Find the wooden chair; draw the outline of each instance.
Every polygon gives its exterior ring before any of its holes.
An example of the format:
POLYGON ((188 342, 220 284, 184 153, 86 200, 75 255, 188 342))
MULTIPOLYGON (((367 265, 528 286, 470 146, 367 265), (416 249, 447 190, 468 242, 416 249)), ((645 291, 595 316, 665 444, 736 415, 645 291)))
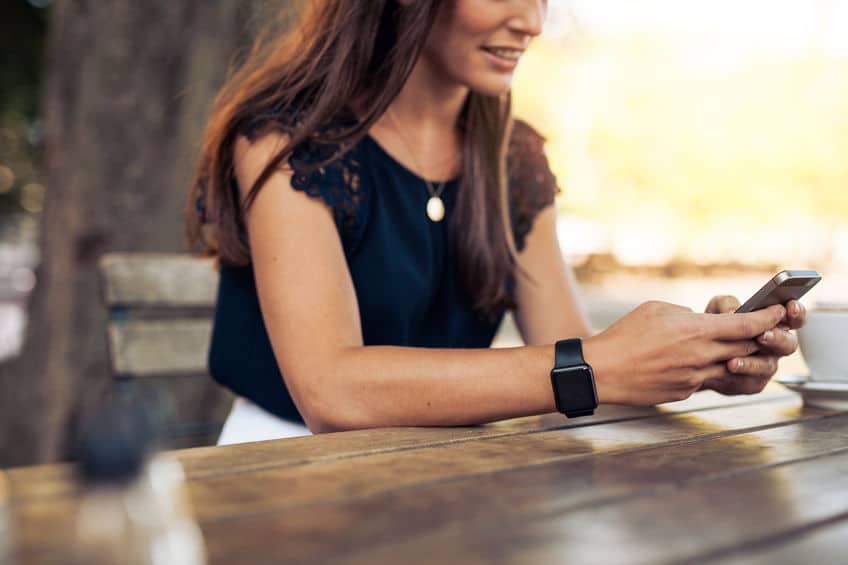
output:
POLYGON ((154 392, 168 406, 169 420, 164 447, 177 448, 215 444, 234 397, 208 377, 207 359, 218 280, 213 260, 180 254, 112 253, 103 256, 99 264, 104 302, 109 311, 107 342, 114 386, 120 387, 132 382, 154 392))

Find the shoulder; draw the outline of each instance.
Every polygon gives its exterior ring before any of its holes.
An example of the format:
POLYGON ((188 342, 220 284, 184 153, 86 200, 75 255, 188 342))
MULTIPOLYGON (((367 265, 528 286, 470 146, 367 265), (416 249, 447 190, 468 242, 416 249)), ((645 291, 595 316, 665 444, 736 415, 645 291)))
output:
POLYGON ((525 121, 517 119, 514 120, 511 134, 509 142, 509 152, 511 156, 514 153, 532 151, 542 151, 546 139, 538 131, 525 121))
POLYGON ((560 191, 551 170, 544 150, 546 139, 534 128, 522 120, 515 120, 509 141, 507 156, 507 171, 511 187, 520 190, 529 188, 546 189, 550 198, 560 191))
POLYGON ((343 110, 338 116, 325 120, 324 125, 313 127, 306 124, 308 120, 301 114, 288 107, 275 107, 246 117, 236 126, 236 140, 233 151, 234 168, 237 174, 243 169, 253 169, 253 180, 257 179, 263 169, 273 163, 276 169, 289 175, 292 188, 305 191, 315 196, 330 189, 341 190, 350 188, 350 182, 338 183, 340 176, 349 181, 356 173, 358 144, 344 142, 344 130, 354 125, 349 112, 343 110))
POLYGON ((289 137, 286 133, 273 132, 259 136, 251 137, 241 134, 237 137, 233 149, 233 169, 238 182, 240 195, 243 201, 252 186, 258 179, 266 167, 272 162, 275 157, 289 143, 289 137))
POLYGON ((544 151, 545 139, 538 131, 524 121, 515 120, 509 141, 506 164, 510 199, 510 210, 516 246, 519 250, 523 249, 526 236, 532 228, 533 221, 541 210, 553 204, 557 195, 560 191, 556 178, 550 168, 548 160, 544 151))
POLYGON ((351 251, 356 248, 367 218, 367 188, 361 181, 361 161, 359 157, 359 143, 348 148, 340 142, 325 141, 325 134, 336 134, 340 122, 335 121, 290 147, 291 140, 298 134, 290 129, 291 121, 282 115, 275 120, 267 121, 258 117, 247 122, 247 126, 240 128, 233 152, 235 174, 239 180, 239 189, 243 199, 250 187, 241 181, 246 178, 251 186, 260 176, 266 167, 276 160, 276 169, 286 175, 290 188, 322 201, 331 211, 346 251, 351 251))

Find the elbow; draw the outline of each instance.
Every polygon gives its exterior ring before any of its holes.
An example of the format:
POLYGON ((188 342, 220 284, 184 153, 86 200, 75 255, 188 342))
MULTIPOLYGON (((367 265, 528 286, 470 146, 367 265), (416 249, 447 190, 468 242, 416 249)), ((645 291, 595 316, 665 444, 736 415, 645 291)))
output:
POLYGON ((357 413, 325 398, 318 400, 305 399, 301 413, 308 428, 314 434, 321 434, 379 427, 367 414, 357 413))
POLYGON ((350 430, 345 424, 333 411, 332 402, 309 395, 301 400, 297 403, 302 416, 306 425, 313 434, 321 434, 345 431, 350 430))
POLYGON ((334 421, 330 419, 319 417, 303 417, 309 430, 315 435, 347 431, 351 429, 344 426, 342 423, 334 421))
POLYGON ((316 378, 317 373, 312 373, 312 378, 307 381, 309 385, 297 388, 297 393, 290 389, 306 425, 313 434, 320 434, 380 427, 373 411, 368 409, 368 403, 362 401, 361 396, 355 395, 351 387, 346 385, 350 380, 343 378, 337 378, 330 373, 316 378))

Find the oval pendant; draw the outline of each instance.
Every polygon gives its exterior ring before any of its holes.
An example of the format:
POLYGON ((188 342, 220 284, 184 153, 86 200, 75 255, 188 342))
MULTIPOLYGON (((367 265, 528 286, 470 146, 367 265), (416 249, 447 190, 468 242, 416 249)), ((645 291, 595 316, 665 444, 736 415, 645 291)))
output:
POLYGON ((427 214, 431 221, 436 222, 440 222, 444 218, 445 212, 444 204, 439 196, 433 196, 428 200, 426 208, 427 214))

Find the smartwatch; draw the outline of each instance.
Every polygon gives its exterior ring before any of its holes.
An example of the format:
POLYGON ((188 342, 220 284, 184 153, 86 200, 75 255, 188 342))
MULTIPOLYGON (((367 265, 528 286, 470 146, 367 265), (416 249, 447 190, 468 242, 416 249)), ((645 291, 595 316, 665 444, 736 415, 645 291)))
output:
POLYGON ((594 375, 591 367, 586 362, 583 356, 581 338, 559 340, 555 346, 555 365, 551 372, 551 379, 557 410, 570 418, 592 415, 598 405, 594 375))

